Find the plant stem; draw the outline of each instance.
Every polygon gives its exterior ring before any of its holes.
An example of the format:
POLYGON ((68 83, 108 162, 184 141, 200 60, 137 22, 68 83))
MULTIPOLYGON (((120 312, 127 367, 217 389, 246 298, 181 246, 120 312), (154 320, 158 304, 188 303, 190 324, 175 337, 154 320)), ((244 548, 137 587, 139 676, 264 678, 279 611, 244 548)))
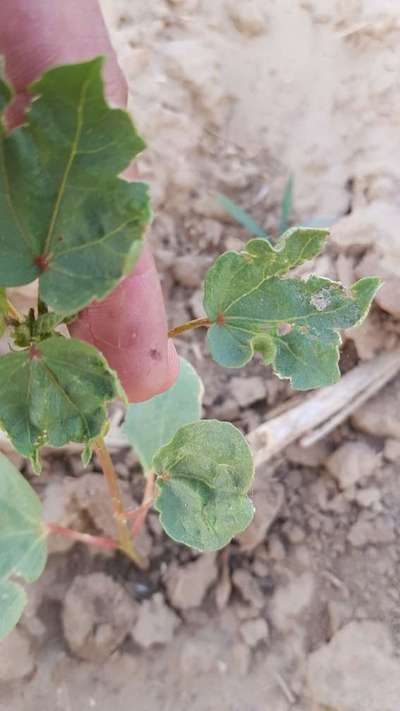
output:
POLYGON ((63 536, 68 539, 103 548, 109 550, 114 550, 118 548, 118 543, 114 540, 110 538, 95 536, 88 534, 79 532, 62 526, 56 523, 47 523, 46 526, 49 532, 53 534, 58 534, 63 536))
POLYGON ((145 522, 147 514, 154 501, 155 483, 155 473, 151 471, 147 473, 146 480, 146 484, 142 502, 140 506, 133 510, 126 513, 127 518, 132 520, 131 534, 135 539, 140 532, 145 522))
POLYGON ((207 318, 199 318, 185 323, 172 329, 168 333, 168 337, 173 338, 187 331, 201 327, 209 327, 212 325, 211 321, 207 318))
POLYGON ((94 446, 94 450, 97 456, 107 483, 112 502, 116 524, 119 548, 127 555, 142 569, 146 568, 146 562, 139 553, 134 546, 126 520, 126 515, 117 477, 110 455, 101 436, 95 440, 94 446))

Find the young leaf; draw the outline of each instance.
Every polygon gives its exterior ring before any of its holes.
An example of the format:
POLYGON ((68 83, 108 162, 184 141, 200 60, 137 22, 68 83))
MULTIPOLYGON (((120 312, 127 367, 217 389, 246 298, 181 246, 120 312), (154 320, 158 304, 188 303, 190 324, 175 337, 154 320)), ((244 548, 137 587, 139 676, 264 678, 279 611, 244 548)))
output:
MULTIPOLYGON (((110 109, 104 99, 101 74, 103 59, 99 58, 80 64, 61 66, 50 70, 28 88, 34 99, 26 118, 26 124, 1 137, 0 166, 0 286, 19 286, 39 278, 40 299, 56 311, 67 313, 76 312, 95 298, 102 299, 132 267, 140 251, 142 234, 149 219, 149 208, 146 185, 139 183, 128 183, 117 177, 144 146, 127 113, 119 109, 110 109)), ((0 84, 0 108, 7 100, 7 92, 0 84)))
POLYGON ((220 194, 216 197, 229 215, 252 235, 263 238, 267 236, 264 229, 243 209, 225 195, 220 194))
POLYGON ((47 532, 42 519, 42 509, 40 501, 33 490, 20 473, 4 455, 0 454, 0 612, 0 638, 4 637, 16 624, 21 615, 26 603, 26 594, 22 587, 11 579, 15 576, 20 577, 31 583, 40 576, 45 566, 47 555, 47 549, 46 542, 47 532))
POLYGON ((221 255, 207 273, 205 284, 205 292, 204 303, 207 314, 212 320, 216 320, 237 299, 251 291, 260 283, 272 277, 284 274, 291 269, 316 256, 321 250, 325 240, 329 234, 327 230, 294 227, 284 234, 275 248, 267 239, 253 239, 246 243, 245 248, 241 253, 230 251, 221 255))
POLYGON ((334 383, 339 376, 338 362, 339 330, 351 327, 363 320, 379 285, 379 279, 371 278, 359 280, 348 292, 339 284, 326 279, 313 276, 307 280, 278 278, 285 272, 317 254, 327 234, 326 230, 294 228, 288 231, 276 250, 265 240, 251 240, 243 253, 227 252, 219 258, 210 270, 206 278, 204 303, 207 316, 213 323, 208 334, 209 347, 214 360, 225 367, 241 367, 251 359, 255 350, 260 351, 266 363, 272 363, 277 374, 291 379, 293 387, 297 389, 315 388, 334 383))
POLYGON ((175 540, 200 550, 216 550, 227 544, 233 536, 245 529, 251 522, 254 512, 253 506, 247 495, 253 476, 253 466, 251 453, 244 437, 231 423, 204 420, 181 427, 173 439, 156 454, 153 461, 155 471, 158 476, 157 483, 160 492, 155 505, 160 514, 160 522, 167 534, 175 540))
POLYGON ((61 336, 54 336, 25 350, 8 354, 0 358, 0 425, 7 433, 16 449, 23 455, 29 457, 38 465, 38 449, 45 444, 58 447, 72 441, 86 444, 101 433, 107 420, 106 403, 120 394, 119 385, 114 372, 110 370, 103 356, 92 346, 77 340, 67 339, 61 336))
POLYGON ((33 331, 32 336, 36 339, 40 340, 51 335, 54 331, 54 329, 64 321, 64 315, 52 312, 39 315, 35 321, 34 320, 32 331, 33 331))
POLYGON ((128 406, 123 431, 139 456, 143 469, 147 472, 151 470, 153 455, 173 437, 180 427, 201 418, 201 405, 203 394, 203 385, 198 375, 189 362, 181 357, 179 375, 175 384, 165 392, 143 403, 132 404, 128 406))
POLYGON ((8 306, 7 302, 6 293, 4 289, 0 289, 0 337, 2 336, 6 328, 5 318, 7 314, 8 310, 8 306))
POLYGON ((26 319, 15 327, 12 336, 16 345, 23 348, 27 347, 34 342, 43 340, 54 334, 54 329, 65 320, 65 315, 50 312, 39 315, 36 319, 29 314, 26 319))

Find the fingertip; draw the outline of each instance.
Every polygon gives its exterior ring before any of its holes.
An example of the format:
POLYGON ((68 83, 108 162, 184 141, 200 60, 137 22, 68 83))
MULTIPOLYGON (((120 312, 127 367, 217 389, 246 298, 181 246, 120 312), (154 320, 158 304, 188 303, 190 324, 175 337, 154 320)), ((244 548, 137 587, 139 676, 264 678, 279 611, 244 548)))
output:
POLYGON ((167 354, 163 376, 158 378, 149 373, 147 377, 143 372, 139 380, 132 372, 122 375, 120 374, 121 381, 128 399, 129 403, 136 403, 146 401, 169 390, 175 383, 178 377, 180 369, 180 360, 174 345, 171 339, 168 339, 167 354))

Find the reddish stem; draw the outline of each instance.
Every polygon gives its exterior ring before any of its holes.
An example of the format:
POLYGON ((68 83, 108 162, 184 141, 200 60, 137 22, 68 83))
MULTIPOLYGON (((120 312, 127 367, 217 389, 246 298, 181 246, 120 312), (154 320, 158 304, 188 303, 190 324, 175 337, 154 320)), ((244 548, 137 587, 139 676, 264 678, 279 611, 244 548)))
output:
POLYGON ((62 526, 56 523, 51 522, 46 524, 48 531, 53 534, 57 534, 74 541, 96 546, 109 550, 116 550, 119 546, 117 542, 112 539, 79 532, 62 526))
POLYGON ((185 323, 172 329, 168 333, 168 337, 173 338, 187 331, 198 328, 203 327, 210 327, 213 323, 207 318, 199 318, 185 323))
POLYGON ((133 538, 136 538, 139 534, 145 522, 148 512, 154 501, 155 480, 155 476, 154 472, 147 472, 146 485, 141 505, 135 509, 126 513, 126 517, 132 520, 132 526, 131 531, 133 538))

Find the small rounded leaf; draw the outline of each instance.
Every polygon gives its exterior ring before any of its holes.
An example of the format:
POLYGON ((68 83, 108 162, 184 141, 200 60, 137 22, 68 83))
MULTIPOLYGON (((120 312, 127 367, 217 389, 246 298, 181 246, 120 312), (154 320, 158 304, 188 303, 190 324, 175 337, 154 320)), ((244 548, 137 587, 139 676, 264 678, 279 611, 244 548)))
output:
POLYGON ((244 530, 250 523, 254 514, 254 508, 247 494, 253 478, 253 463, 249 446, 239 430, 229 423, 212 420, 205 420, 181 427, 170 443, 163 447, 154 458, 153 465, 157 476, 157 484, 160 492, 155 505, 160 514, 161 525, 169 536, 175 540, 202 551, 222 548, 238 533, 244 530))
POLYGON ((150 471, 154 454, 162 447, 170 441, 181 426, 201 419, 201 404, 204 390, 202 382, 192 365, 183 358, 181 358, 178 378, 174 385, 166 391, 144 402, 128 405, 123 431, 139 456, 140 461, 145 472, 150 471))

